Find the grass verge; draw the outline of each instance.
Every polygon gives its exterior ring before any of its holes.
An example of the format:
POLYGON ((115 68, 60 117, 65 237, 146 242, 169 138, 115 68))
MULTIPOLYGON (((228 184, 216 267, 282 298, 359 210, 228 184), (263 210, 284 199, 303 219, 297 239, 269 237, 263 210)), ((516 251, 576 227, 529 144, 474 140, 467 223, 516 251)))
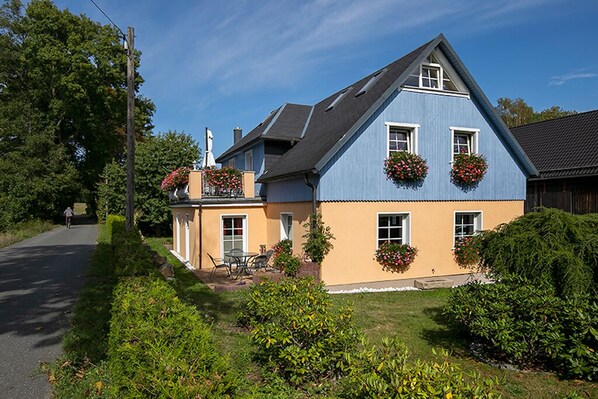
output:
POLYGON ((54 229, 59 226, 47 221, 33 220, 14 225, 10 230, 0 233, 0 248, 3 248, 13 244, 35 236, 44 232, 54 229))

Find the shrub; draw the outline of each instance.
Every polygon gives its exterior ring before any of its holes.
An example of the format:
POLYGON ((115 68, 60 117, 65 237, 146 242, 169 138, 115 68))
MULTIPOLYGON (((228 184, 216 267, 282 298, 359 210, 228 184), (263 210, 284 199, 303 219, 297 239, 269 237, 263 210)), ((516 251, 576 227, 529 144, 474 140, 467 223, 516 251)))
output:
POLYGON ((500 278, 512 275, 524 277, 533 284, 548 284, 553 287, 557 294, 563 298, 584 293, 596 294, 598 286, 598 215, 574 215, 555 209, 540 209, 540 211, 527 214, 484 234, 480 249, 483 268, 500 278))
POLYGON ((405 181, 423 181, 427 175, 428 171, 428 167, 425 160, 418 155, 405 151, 397 151, 390 154, 390 156, 385 160, 384 169, 388 179, 393 180, 396 184, 405 181))
POLYGON ((474 154, 458 154, 454 156, 451 172, 451 177, 453 181, 459 184, 470 185, 479 183, 483 179, 488 167, 486 160, 482 155, 474 154))
POLYGON ((348 307, 333 311, 330 295, 326 292, 322 283, 315 283, 313 278, 284 279, 279 283, 267 281, 251 287, 238 322, 251 328, 252 341, 257 349, 257 359, 266 369, 278 374, 293 384, 298 385, 305 382, 314 382, 340 375, 345 367, 344 354, 353 350, 358 341, 359 334, 352 322, 352 310, 348 307))
POLYGON ((282 271, 284 267, 284 262, 292 255, 293 251, 292 247, 293 243, 290 239, 286 239, 278 242, 271 248, 274 250, 273 259, 273 266, 277 269, 282 271))
POLYGON ((109 339, 109 355, 108 359, 111 378, 111 391, 115 397, 140 397, 221 398, 232 397, 235 387, 235 379, 229 370, 228 362, 219 355, 211 340, 210 328, 205 323, 195 309, 181 302, 172 288, 164 280, 145 277, 136 277, 125 280, 116 288, 109 339))
POLYGON ((157 273, 149 253, 145 249, 142 244, 141 236, 138 230, 126 231, 124 218, 112 218, 110 225, 112 237, 112 244, 116 263, 115 267, 117 276, 122 276, 147 275, 151 273, 157 273))
POLYGON ((302 237, 307 239, 306 240, 302 247, 304 251, 310 258, 314 262, 321 263, 325 257, 333 247, 331 240, 335 239, 329 226, 325 226, 322 220, 321 214, 315 213, 310 215, 310 222, 304 224, 304 228, 308 229, 308 232, 302 237))
POLYGON ((465 268, 474 266, 479 264, 480 260, 480 254, 481 236, 475 235, 476 236, 464 237, 456 239, 453 251, 454 259, 458 265, 465 268))
POLYGON ((509 278, 500 283, 487 285, 476 283, 457 288, 453 292, 445 308, 445 314, 477 342, 485 355, 491 358, 525 367, 538 367, 553 370, 563 375, 579 378, 596 379, 598 375, 598 325, 597 304, 586 297, 579 297, 565 300, 555 296, 551 287, 534 285, 521 278, 509 278))
POLYGON ((418 250, 408 244, 402 244, 387 242, 383 242, 375 252, 375 260, 382 265, 383 270, 401 273, 407 271, 410 265, 414 260, 418 250))
POLYGON ((297 257, 291 254, 284 252, 275 258, 275 266, 287 276, 290 277, 296 277, 300 269, 301 265, 301 260, 297 257))
POLYGON ((492 389, 498 382, 489 379, 483 380, 476 372, 464 373, 457 365, 451 364, 446 360, 447 354, 443 353, 443 359, 439 362, 428 362, 417 360, 412 363, 408 363, 409 353, 405 345, 395 338, 391 340, 384 338, 382 346, 366 348, 354 354, 348 353, 346 357, 349 367, 348 376, 343 379, 343 397, 352 398, 463 398, 497 398, 501 396, 492 389))

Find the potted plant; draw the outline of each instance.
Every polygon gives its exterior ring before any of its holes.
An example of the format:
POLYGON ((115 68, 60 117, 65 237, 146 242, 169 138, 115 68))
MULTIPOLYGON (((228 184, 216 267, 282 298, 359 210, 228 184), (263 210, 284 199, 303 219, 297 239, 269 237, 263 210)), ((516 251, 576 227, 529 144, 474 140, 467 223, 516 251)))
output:
POLYGON ((243 175, 239 170, 228 167, 224 167, 219 169, 215 168, 206 168, 203 172, 203 177, 207 185, 213 189, 214 195, 224 195, 237 196, 242 194, 243 180, 243 175))
POLYGON ((169 192, 170 198, 173 199, 182 198, 188 196, 188 190, 189 174, 191 170, 189 167, 182 167, 176 169, 170 173, 162 180, 161 187, 162 190, 169 192))
POLYGON ((482 155, 476 154, 456 154, 453 161, 451 173, 451 177, 454 182, 464 185, 471 185, 479 183, 483 178, 488 168, 487 160, 482 155))
POLYGON ((390 154, 390 156, 385 160, 384 169, 388 179, 392 180, 396 183, 407 182, 414 182, 423 181, 427 175, 428 171, 428 167, 426 161, 418 155, 405 151, 398 151, 390 154))
POLYGON ((410 265, 414 260, 417 254, 417 248, 413 247, 408 244, 403 244, 388 242, 389 241, 382 243, 376 251, 375 256, 375 260, 382 265, 383 270, 394 272, 403 273, 407 271, 410 265))

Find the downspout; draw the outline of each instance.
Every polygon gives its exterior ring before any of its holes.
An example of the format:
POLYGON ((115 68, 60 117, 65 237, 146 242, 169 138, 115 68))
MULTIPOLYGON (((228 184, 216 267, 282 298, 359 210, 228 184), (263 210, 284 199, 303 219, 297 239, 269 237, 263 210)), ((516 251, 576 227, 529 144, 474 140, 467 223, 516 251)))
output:
POLYGON ((309 175, 310 174, 306 173, 304 175, 304 181, 307 186, 311 188, 312 192, 312 214, 315 214, 317 210, 316 201, 316 186, 310 182, 308 177, 309 175))
POLYGON ((202 222, 203 220, 202 210, 201 203, 198 210, 199 222, 199 269, 202 269, 202 261, 203 257, 202 248, 203 228, 202 222))

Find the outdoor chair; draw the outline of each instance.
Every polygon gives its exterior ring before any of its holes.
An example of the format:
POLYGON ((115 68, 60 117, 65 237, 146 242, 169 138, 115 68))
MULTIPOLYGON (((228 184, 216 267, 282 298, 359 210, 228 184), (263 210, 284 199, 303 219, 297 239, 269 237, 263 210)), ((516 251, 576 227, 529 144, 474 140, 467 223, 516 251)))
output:
POLYGON ((214 266, 210 275, 210 280, 208 281, 212 281, 214 276, 217 269, 221 268, 225 268, 227 272, 227 276, 229 276, 230 278, 231 272, 231 268, 230 264, 225 261, 224 259, 220 258, 216 258, 212 257, 208 252, 208 255, 212 262, 214 266))
POLYGON ((261 269, 265 269, 267 266, 268 260, 268 256, 265 254, 261 255, 259 255, 253 258, 251 264, 251 269, 255 271, 261 269))

